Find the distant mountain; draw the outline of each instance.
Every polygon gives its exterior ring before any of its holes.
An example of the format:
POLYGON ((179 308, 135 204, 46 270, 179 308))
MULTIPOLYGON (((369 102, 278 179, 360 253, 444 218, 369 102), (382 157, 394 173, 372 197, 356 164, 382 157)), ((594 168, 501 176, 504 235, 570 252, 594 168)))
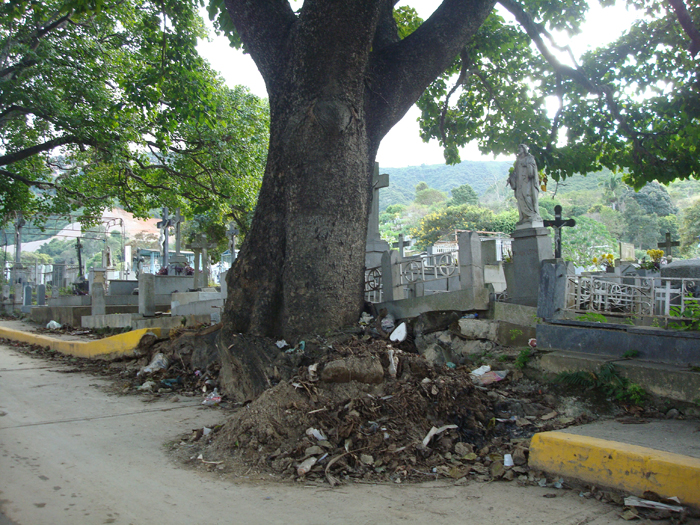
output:
POLYGON ((389 174, 390 186, 379 191, 379 206, 382 211, 390 204, 408 204, 415 199, 415 186, 421 181, 425 182, 431 187, 448 193, 454 188, 467 183, 472 187, 479 196, 485 193, 493 184, 506 178, 509 169, 514 163, 509 161, 464 161, 456 165, 425 165, 402 168, 380 168, 380 172, 389 174))

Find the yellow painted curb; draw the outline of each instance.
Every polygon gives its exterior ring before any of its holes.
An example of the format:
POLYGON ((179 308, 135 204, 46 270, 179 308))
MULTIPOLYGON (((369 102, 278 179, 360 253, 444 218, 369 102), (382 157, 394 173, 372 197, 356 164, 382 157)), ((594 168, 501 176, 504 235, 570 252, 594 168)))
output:
POLYGON ((700 459, 691 457, 623 443, 567 433, 553 431, 535 434, 531 441, 528 465, 532 468, 576 479, 596 485, 619 489, 641 497, 645 491, 652 491, 664 497, 678 496, 683 505, 700 507, 700 459))
POLYGON ((148 328, 136 330, 97 340, 87 341, 68 341, 31 333, 0 327, 0 337, 16 341, 42 346, 61 353, 84 358, 90 358, 109 355, 114 356, 131 355, 145 333, 151 332, 160 338, 161 328, 148 328))

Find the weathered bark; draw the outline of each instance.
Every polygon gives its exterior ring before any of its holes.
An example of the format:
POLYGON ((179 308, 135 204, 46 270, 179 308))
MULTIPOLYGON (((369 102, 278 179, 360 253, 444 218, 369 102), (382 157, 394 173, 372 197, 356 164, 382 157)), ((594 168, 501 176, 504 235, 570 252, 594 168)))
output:
POLYGON ((227 0, 226 6, 243 40, 265 79, 270 99, 271 128, 268 162, 253 222, 237 261, 228 276, 229 295, 224 315, 224 330, 293 340, 303 333, 322 332, 357 321, 363 301, 364 255, 373 163, 381 139, 420 96, 426 87, 448 66, 485 19, 495 2, 491 0, 447 0, 417 32, 400 42, 390 36, 392 0, 306 0, 300 12, 294 14, 285 0, 258 1, 227 0))

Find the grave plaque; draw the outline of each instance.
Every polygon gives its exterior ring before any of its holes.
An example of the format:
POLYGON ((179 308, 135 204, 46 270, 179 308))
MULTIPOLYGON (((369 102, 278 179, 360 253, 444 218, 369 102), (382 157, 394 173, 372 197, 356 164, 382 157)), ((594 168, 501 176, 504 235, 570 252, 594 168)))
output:
POLYGON ((37 305, 40 306, 44 306, 46 303, 46 288, 44 284, 41 284, 37 286, 37 305))
POLYGON ((629 243, 619 242, 620 261, 624 262, 631 261, 636 261, 635 250, 634 244, 629 243))

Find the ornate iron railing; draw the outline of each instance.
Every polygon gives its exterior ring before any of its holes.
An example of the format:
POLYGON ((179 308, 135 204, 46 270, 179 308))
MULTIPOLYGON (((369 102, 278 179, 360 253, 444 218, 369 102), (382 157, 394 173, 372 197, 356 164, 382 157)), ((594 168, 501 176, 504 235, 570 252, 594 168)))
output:
POLYGON ((605 314, 613 314, 625 317, 658 317, 682 319, 688 317, 683 315, 689 306, 700 306, 700 282, 694 279, 680 278, 640 277, 592 277, 570 276, 567 281, 566 309, 578 313, 594 312, 605 314))
POLYGON ((382 280, 381 267, 365 268, 365 283, 364 292, 366 301, 374 303, 378 303, 382 301, 383 297, 382 288, 382 280))
POLYGON ((400 277, 402 285, 411 284, 422 281, 429 281, 448 278, 459 273, 458 251, 453 251, 431 255, 422 255, 415 258, 408 259, 400 262, 400 277))

